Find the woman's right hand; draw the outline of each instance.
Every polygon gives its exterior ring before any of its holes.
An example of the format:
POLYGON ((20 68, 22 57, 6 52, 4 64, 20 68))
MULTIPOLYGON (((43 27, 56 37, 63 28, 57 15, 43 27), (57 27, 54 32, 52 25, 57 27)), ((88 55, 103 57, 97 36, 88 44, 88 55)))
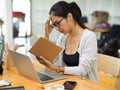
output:
POLYGON ((45 25, 45 38, 48 39, 49 39, 49 36, 52 30, 53 30, 53 27, 54 26, 50 25, 50 21, 52 17, 53 16, 49 16, 49 17, 46 22, 45 25))

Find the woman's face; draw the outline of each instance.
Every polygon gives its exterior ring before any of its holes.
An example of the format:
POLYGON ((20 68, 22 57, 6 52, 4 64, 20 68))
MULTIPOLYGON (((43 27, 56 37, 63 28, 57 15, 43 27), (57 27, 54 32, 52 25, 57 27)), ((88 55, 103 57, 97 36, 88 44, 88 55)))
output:
POLYGON ((71 26, 67 19, 68 18, 66 18, 55 16, 52 15, 51 18, 52 25, 56 28, 55 29, 64 34, 66 34, 70 32, 71 28, 71 26))

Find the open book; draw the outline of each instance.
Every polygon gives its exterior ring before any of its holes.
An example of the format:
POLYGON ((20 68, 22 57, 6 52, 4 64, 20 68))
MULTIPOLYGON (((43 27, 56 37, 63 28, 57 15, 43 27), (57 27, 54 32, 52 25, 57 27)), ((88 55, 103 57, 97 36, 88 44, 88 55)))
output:
POLYGON ((31 47, 33 48, 30 48, 29 52, 35 55, 36 56, 42 56, 46 59, 52 62, 55 58, 60 52, 60 51, 63 49, 52 42, 46 39, 41 37, 38 41, 37 39, 37 42, 31 47))

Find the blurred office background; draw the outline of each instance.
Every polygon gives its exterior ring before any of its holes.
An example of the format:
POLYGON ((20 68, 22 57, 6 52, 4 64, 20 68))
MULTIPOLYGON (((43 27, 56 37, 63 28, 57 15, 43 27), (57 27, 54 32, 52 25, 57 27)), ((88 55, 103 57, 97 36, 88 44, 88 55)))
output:
MULTIPOLYGON (((44 26, 45 22, 49 15, 49 10, 54 3, 61 0, 0 0, 0 53, 1 53, 2 50, 1 43, 5 43, 4 44, 8 43, 10 47, 11 50, 16 42, 19 46, 17 50, 19 52, 28 55, 32 58, 36 58, 33 55, 28 52, 29 48, 41 37, 44 35, 44 26)), ((120 0, 64 0, 70 2, 74 1, 80 6, 82 13, 82 17, 85 23, 89 28, 93 30, 93 31, 96 35, 98 40, 98 52, 109 55, 113 56, 118 57, 120 58, 120 0)), ((98 68, 99 82, 103 84, 111 87, 115 87, 115 85, 119 77, 118 76, 119 66, 118 59, 115 58, 102 55, 98 55, 98 68), (115 72, 112 72, 114 68, 115 72), (117 67, 117 72, 116 70, 117 67), (117 74, 117 78, 116 77, 117 74)), ((55 43, 60 34, 58 31, 54 30, 53 31, 51 35, 50 40, 55 43)), ((3 54, 0 54, 0 60, 1 62, 1 55, 3 54)), ((30 60, 34 60, 36 59, 32 59, 30 60)))
MULTIPOLYGON (((1 24, 1 29, 3 33, 5 42, 7 42, 12 45, 11 46, 15 43, 17 43, 21 46, 32 45, 38 38, 43 36, 44 34, 44 24, 49 14, 49 11, 50 7, 56 2, 61 0, 58 0, 18 0, 0 0, 0 7, 1 5, 0 12, 0 17, 4 22, 4 24, 1 24), (18 32, 14 32, 14 25, 16 25, 18 26, 17 31, 18 29, 18 32), (13 35, 15 34, 16 36, 13 35)), ((104 20, 106 23, 110 25, 110 27, 115 24, 116 25, 120 25, 120 0, 64 0, 69 2, 74 1, 80 6, 85 22, 92 26, 93 29, 100 19, 102 21, 104 20), (107 16, 104 16, 105 13, 107 13, 107 16), (98 14, 99 12, 103 14, 98 14)), ((57 38, 60 34, 55 30, 53 30, 53 31, 50 38, 51 41, 56 42, 57 38)), ((97 36, 98 39, 100 39, 101 32, 95 32, 97 36)), ((107 29, 105 28, 110 29, 107 27, 103 27, 103 28, 107 29)), ((99 27, 99 24, 98 25, 99 27)))

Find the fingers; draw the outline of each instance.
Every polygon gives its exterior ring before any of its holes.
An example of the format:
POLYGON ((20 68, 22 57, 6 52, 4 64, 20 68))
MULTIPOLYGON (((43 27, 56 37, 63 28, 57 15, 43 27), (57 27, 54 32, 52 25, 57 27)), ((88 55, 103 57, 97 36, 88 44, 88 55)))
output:
POLYGON ((19 46, 20 45, 16 44, 13 46, 13 51, 17 51, 17 50, 19 46))
POLYGON ((48 65, 45 61, 45 57, 44 59, 41 55, 40 57, 36 56, 36 57, 40 63, 46 66, 48 65))
POLYGON ((49 16, 46 22, 46 24, 50 24, 50 20, 52 19, 52 16, 49 16))
POLYGON ((49 35, 51 32, 53 28, 52 24, 51 26, 50 23, 50 22, 52 18, 52 16, 49 16, 47 20, 46 19, 45 28, 45 37, 49 37, 49 35))
POLYGON ((39 61, 40 58, 37 56, 36 57, 39 61))
POLYGON ((40 63, 46 66, 47 66, 47 63, 43 60, 39 60, 40 63))
POLYGON ((44 60, 46 59, 42 56, 38 57, 41 58, 43 60, 44 60))
MULTIPOLYGON (((8 53, 9 48, 10 50, 10 45, 9 47, 8 43, 5 43, 5 45, 4 50, 7 55, 8 53)), ((13 51, 17 51, 17 50, 19 46, 18 44, 14 44, 12 49, 13 51)))
POLYGON ((47 29, 50 27, 50 23, 51 17, 49 16, 50 17, 46 20, 45 27, 47 29))

